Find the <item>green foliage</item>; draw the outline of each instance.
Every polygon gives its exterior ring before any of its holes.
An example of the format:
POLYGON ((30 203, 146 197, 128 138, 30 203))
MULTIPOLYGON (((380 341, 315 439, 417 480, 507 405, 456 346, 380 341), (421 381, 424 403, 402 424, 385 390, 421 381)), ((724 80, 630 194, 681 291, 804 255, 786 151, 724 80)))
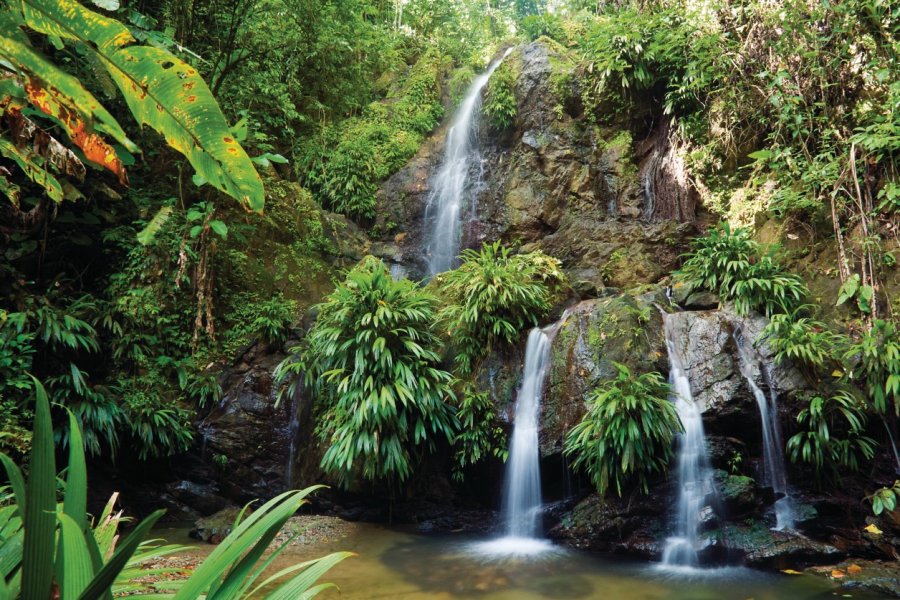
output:
POLYGON ((247 338, 257 338, 268 344, 281 344, 286 341, 299 312, 298 302, 286 298, 280 293, 265 299, 257 299, 253 293, 237 294, 236 302, 237 308, 229 317, 237 324, 228 331, 228 340, 222 343, 228 348, 234 348, 236 352, 239 342, 245 342, 247 338))
POLYGON ((303 182, 316 194, 323 204, 340 213, 359 219, 372 219, 375 215, 376 193, 378 184, 406 163, 417 151, 425 133, 432 131, 439 123, 444 110, 441 104, 439 82, 445 69, 444 59, 437 54, 427 53, 419 59, 401 85, 394 100, 384 105, 377 103, 370 104, 361 117, 349 119, 339 125, 325 127, 315 138, 305 144, 297 158, 303 182))
POLYGON ((202 597, 232 600, 255 597, 263 588, 275 586, 264 597, 269 599, 312 598, 330 584, 315 585, 316 580, 351 553, 340 552, 287 567, 255 586, 265 569, 293 538, 280 546, 261 561, 262 556, 289 518, 306 502, 305 497, 316 488, 286 492, 266 503, 251 515, 235 524, 232 533, 200 564, 187 580, 176 585, 166 578, 175 576, 175 568, 150 567, 157 558, 187 549, 147 541, 153 525, 165 511, 157 510, 121 538, 118 532, 122 514, 113 514, 114 497, 92 527, 87 512, 87 471, 77 420, 70 416, 72 440, 60 504, 56 504, 57 480, 49 402, 41 384, 35 381, 36 399, 34 437, 27 480, 8 456, 0 456, 13 490, 12 502, 0 509, 0 586, 4 598, 49 598, 54 585, 62 597, 88 600, 118 596, 187 599, 202 597), (174 595, 159 592, 172 587, 179 588, 174 595), (147 582, 147 575, 154 575, 155 582, 147 582))
POLYGON ((463 481, 463 471, 466 466, 476 464, 490 455, 505 461, 508 454, 506 437, 497 417, 490 395, 486 392, 479 392, 470 384, 464 388, 460 395, 461 399, 456 415, 459 422, 459 431, 452 442, 455 449, 453 478, 458 481, 463 481))
POLYGON ((841 286, 836 304, 838 307, 851 300, 855 300, 858 308, 863 314, 871 314, 873 310, 874 292, 874 287, 871 285, 862 285, 859 274, 853 274, 841 286))
POLYGON ((817 474, 821 474, 827 469, 830 474, 837 476, 842 468, 857 472, 862 460, 871 460, 874 455, 876 444, 874 440, 864 435, 866 422, 865 405, 849 391, 842 390, 829 397, 815 396, 810 399, 808 406, 797 415, 797 422, 802 430, 787 441, 787 449, 792 462, 803 462, 813 466, 817 474))
POLYGON ((733 301, 738 314, 745 315, 756 309, 768 316, 781 312, 792 312, 808 293, 801 279, 797 275, 786 273, 773 254, 761 254, 759 246, 750 236, 749 230, 742 228, 733 229, 725 223, 710 230, 707 235, 693 239, 691 250, 681 268, 676 273, 676 279, 691 290, 701 288, 716 292, 722 299, 733 301))
POLYGON ((812 307, 802 306, 789 313, 773 314, 763 331, 761 336, 775 353, 775 359, 779 362, 792 361, 803 365, 814 373, 823 371, 837 362, 836 351, 841 338, 820 321, 800 315, 812 307))
POLYGON ((549 312, 554 294, 566 284, 559 260, 547 256, 539 251, 525 254, 512 254, 509 248, 496 243, 483 245, 480 251, 468 249, 461 253, 462 263, 458 269, 438 275, 436 279, 449 305, 440 312, 456 353, 457 368, 462 375, 471 373, 477 361, 498 346, 514 342, 525 328, 536 325, 549 312))
POLYGON ((849 346, 843 359, 849 364, 853 379, 864 384, 867 395, 875 410, 883 415, 888 411, 889 403, 893 405, 895 415, 900 416, 900 332, 892 321, 877 320, 870 329, 864 331, 857 342, 849 346))
POLYGON ((515 94, 515 75, 509 63, 505 61, 492 74, 486 86, 484 102, 482 106, 482 112, 487 118, 490 125, 497 130, 505 130, 513 124, 517 115, 517 100, 515 94))
POLYGON ((318 431, 320 438, 329 445, 322 460, 322 467, 348 487, 359 478, 372 481, 385 480, 391 485, 401 484, 410 477, 422 452, 435 450, 438 439, 452 440, 457 423, 451 403, 454 398, 450 374, 439 368, 440 342, 435 332, 436 299, 413 282, 393 279, 382 261, 370 256, 365 258, 318 308, 317 321, 293 357, 278 368, 279 376, 303 372, 307 385, 317 391, 321 404, 318 431))
POLYGON ((659 373, 645 373, 635 376, 625 365, 614 363, 617 373, 616 378, 604 384, 593 392, 589 401, 588 411, 579 423, 568 432, 565 442, 565 454, 575 455, 573 467, 587 472, 598 492, 603 496, 609 490, 611 482, 615 483, 616 493, 621 496, 626 485, 633 481, 639 484, 646 494, 648 487, 648 478, 655 473, 663 473, 672 455, 672 443, 682 427, 673 403, 669 399, 670 387, 659 373))
POLYGON ((594 111, 607 100, 620 105, 635 93, 659 89, 665 92, 664 102, 667 113, 694 109, 699 102, 698 94, 705 91, 715 81, 715 58, 721 49, 721 38, 719 33, 694 27, 682 8, 673 3, 660 3, 651 10, 641 10, 630 7, 604 13, 590 24, 581 43, 583 49, 586 79, 583 96, 586 107, 594 111))
MULTIPOLYGON (((45 35, 58 47, 67 41, 105 70, 105 76, 118 87, 136 121, 159 132, 170 146, 185 155, 203 180, 241 202, 246 208, 261 211, 265 202, 262 183, 250 159, 233 137, 215 99, 195 69, 163 48, 138 44, 126 25, 87 9, 74 0, 28 0, 8 6, 0 16, 4 32, 0 53, 12 69, 1 93, 6 111, 22 123, 21 110, 31 104, 34 115, 45 115, 51 123, 60 125, 87 160, 116 174, 122 184, 127 182, 123 157, 98 134, 106 134, 131 154, 138 150, 115 120, 77 78, 67 74, 33 48, 25 31, 45 35)), ((42 152, 29 148, 24 139, 4 140, 0 147, 4 155, 14 160, 36 184, 42 185, 53 200, 62 201, 65 187, 45 168, 51 164, 60 175, 74 174, 76 182, 84 177, 85 167, 77 156, 48 143, 42 152)), ((7 180, 2 187, 14 205, 19 203, 19 191, 7 180)))
POLYGON ((569 41, 563 20, 560 16, 549 13, 542 13, 542 14, 526 16, 521 22, 521 27, 524 34, 529 41, 534 41, 541 37, 547 37, 564 44, 568 43, 569 41))
POLYGON ((877 516, 881 514, 884 510, 891 512, 897 507, 897 500, 900 495, 900 479, 890 487, 882 487, 870 496, 867 497, 872 504, 872 511, 877 516))

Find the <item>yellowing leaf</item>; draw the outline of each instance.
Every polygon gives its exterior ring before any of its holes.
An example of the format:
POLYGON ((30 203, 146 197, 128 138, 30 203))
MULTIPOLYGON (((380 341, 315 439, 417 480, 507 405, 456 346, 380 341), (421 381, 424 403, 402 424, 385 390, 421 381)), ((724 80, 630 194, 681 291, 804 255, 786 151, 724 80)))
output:
POLYGON ((781 571, 786 574, 793 575, 801 575, 802 573, 798 571, 791 569, 785 569, 781 571))
POLYGON ((850 564, 847 568, 847 572, 851 574, 857 574, 859 573, 863 570, 859 565, 855 564, 850 564))
POLYGON ((48 196, 56 202, 62 202, 64 193, 60 182, 39 163, 42 159, 28 150, 20 149, 6 139, 0 137, 0 154, 17 163, 20 169, 27 175, 30 180, 44 188, 48 196))
POLYGON ((837 569, 833 569, 830 574, 832 578, 837 578, 837 579, 845 577, 845 573, 842 571, 837 569))
POLYGON ((875 535, 879 535, 883 534, 883 531, 879 529, 876 525, 872 524, 868 525, 863 529, 867 532, 875 535))
POLYGON ((101 61, 122 93, 131 111, 140 124, 149 126, 164 136, 168 144, 186 156, 199 175, 215 187, 238 200, 250 210, 261 211, 264 205, 264 192, 261 180, 252 162, 238 142, 234 139, 222 112, 206 84, 194 68, 163 49, 139 45, 126 27, 119 22, 89 10, 74 0, 21 0, 22 13, 28 27, 45 34, 83 43, 100 57, 101 61))

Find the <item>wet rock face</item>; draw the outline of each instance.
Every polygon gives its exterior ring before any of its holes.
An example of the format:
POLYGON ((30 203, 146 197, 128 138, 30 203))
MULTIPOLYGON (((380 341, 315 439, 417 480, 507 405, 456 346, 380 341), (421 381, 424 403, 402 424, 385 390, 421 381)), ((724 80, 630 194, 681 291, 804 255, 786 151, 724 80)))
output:
POLYGON ((256 347, 245 354, 235 367, 224 374, 222 385, 224 393, 222 399, 198 425, 198 432, 203 441, 203 451, 215 463, 222 461, 222 470, 228 473, 219 482, 222 493, 237 500, 244 497, 255 498, 269 496, 277 489, 284 489, 290 442, 288 403, 284 402, 277 406, 277 390, 271 373, 283 357, 280 353, 264 354, 261 347, 256 347))
POLYGON ((735 333, 742 337, 745 344, 752 344, 762 361, 770 370, 764 375, 756 364, 753 368, 755 381, 762 389, 772 385, 779 397, 785 397, 804 388, 805 384, 800 374, 792 366, 775 364, 772 352, 760 337, 767 321, 760 315, 738 317, 729 306, 720 310, 688 311, 671 314, 668 318, 674 330, 675 350, 681 357, 689 377, 695 402, 701 407, 709 433, 727 435, 737 432, 756 432, 759 428, 759 413, 746 381, 741 372, 735 333))
POLYGON ((658 289, 641 295, 624 295, 583 301, 570 309, 567 318, 558 331, 551 350, 551 363, 547 377, 542 405, 540 444, 542 455, 561 452, 566 432, 578 422, 586 411, 586 403, 592 391, 605 380, 614 377, 617 373, 613 362, 624 363, 635 372, 658 371, 665 373, 667 368, 661 316, 654 303, 665 300, 662 290, 658 289))
MULTIPOLYGON (((639 144, 633 143, 631 134, 620 129, 602 129, 583 119, 572 100, 579 97, 574 58, 564 49, 542 40, 518 48, 504 60, 516 74, 517 116, 515 122, 507 131, 495 131, 483 123, 478 137, 483 159, 477 167, 483 176, 473 207, 464 208, 462 247, 478 247, 485 241, 501 240, 528 250, 540 249, 560 259, 577 291, 584 296, 598 295, 606 286, 625 287, 659 280, 676 266, 678 257, 694 228, 689 219, 677 220, 644 219, 644 192, 639 175, 639 144)), ((423 254, 427 225, 422 221, 432 185, 431 177, 443 153, 446 127, 433 136, 409 163, 380 187, 377 226, 382 230, 384 246, 380 254, 405 265, 412 276, 424 274, 426 258, 423 254)))

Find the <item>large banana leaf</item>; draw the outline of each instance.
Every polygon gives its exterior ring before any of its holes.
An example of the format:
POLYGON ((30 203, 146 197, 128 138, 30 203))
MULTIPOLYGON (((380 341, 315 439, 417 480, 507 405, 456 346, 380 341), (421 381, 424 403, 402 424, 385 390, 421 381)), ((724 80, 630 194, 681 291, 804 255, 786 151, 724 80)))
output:
POLYGON ((248 209, 261 211, 264 205, 264 192, 261 180, 247 154, 231 134, 226 121, 208 87, 195 69, 170 53, 159 48, 139 45, 126 27, 116 21, 89 10, 74 0, 18 0, 26 26, 48 35, 83 43, 100 57, 102 63, 122 92, 132 112, 140 123, 151 127, 164 136, 168 144, 186 156, 200 176, 217 188, 237 199, 248 209))

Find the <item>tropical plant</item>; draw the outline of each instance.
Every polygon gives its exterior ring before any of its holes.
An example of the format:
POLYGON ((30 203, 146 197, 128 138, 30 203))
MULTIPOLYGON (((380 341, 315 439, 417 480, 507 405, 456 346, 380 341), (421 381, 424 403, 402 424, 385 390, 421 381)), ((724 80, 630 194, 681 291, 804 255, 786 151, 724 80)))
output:
POLYGON ((54 596, 91 600, 126 594, 131 597, 193 599, 201 597, 234 600, 252 597, 265 589, 275 587, 263 597, 273 600, 313 597, 331 584, 315 584, 319 576, 352 553, 342 552, 287 567, 256 584, 265 570, 293 539, 289 539, 261 561, 262 556, 286 522, 305 501, 305 497, 316 488, 286 492, 272 499, 244 520, 242 514, 231 532, 185 581, 166 580, 175 569, 145 567, 154 559, 181 551, 182 547, 145 541, 152 527, 165 511, 155 511, 121 540, 117 533, 122 514, 113 514, 114 495, 93 527, 87 512, 87 469, 77 421, 70 413, 69 461, 62 490, 62 501, 57 503, 57 477, 49 400, 41 384, 35 380, 35 414, 28 480, 8 456, 0 454, 12 491, 11 502, 0 507, 0 598, 42 599, 54 596), (149 575, 162 576, 162 581, 147 583, 141 580, 149 575))
MULTIPOLYGON (((155 129, 169 145, 185 155, 196 171, 198 181, 206 182, 234 198, 249 210, 262 211, 264 200, 263 186, 252 162, 234 138, 216 102, 197 70, 166 50, 156 46, 139 44, 128 28, 117 21, 90 10, 73 0, 25 0, 6 4, 0 15, 0 55, 4 60, 4 76, 0 100, 5 116, 13 126, 0 141, 0 154, 15 163, 31 181, 43 188, 51 199, 59 203, 66 197, 76 197, 72 183, 84 179, 85 167, 80 157, 60 143, 30 117, 42 115, 45 121, 61 128, 87 161, 116 175, 122 184, 127 183, 124 157, 139 151, 115 119, 77 78, 67 73, 33 47, 30 36, 41 34, 61 48, 65 42, 77 49, 72 56, 85 55, 118 88, 139 124, 155 129), (102 137, 108 136, 123 149, 118 150, 102 137)), ((13 205, 18 206, 21 189, 4 176, 0 186, 13 205)))
POLYGON ((876 412, 883 415, 888 411, 889 403, 893 405, 895 415, 900 417, 900 332, 894 322, 883 320, 876 320, 871 328, 863 332, 857 342, 849 346, 845 353, 844 358, 849 365, 853 379, 864 384, 868 397, 876 412))
POLYGON ((686 286, 689 291, 704 289, 716 292, 729 290, 736 279, 741 279, 759 252, 758 244, 751 239, 749 230, 745 228, 733 228, 727 222, 710 229, 705 235, 692 239, 690 252, 685 255, 686 259, 675 275, 678 282, 686 286))
POLYGON ((318 316, 303 345, 295 350, 294 356, 279 366, 278 376, 303 373, 307 386, 316 391, 322 404, 317 435, 329 445, 322 459, 322 468, 336 476, 344 486, 350 486, 359 477, 368 480, 385 480, 392 488, 408 479, 422 453, 436 449, 436 438, 451 441, 458 426, 452 405, 454 398, 451 375, 439 368, 441 343, 435 332, 436 298, 409 280, 394 280, 381 260, 370 256, 363 259, 325 301, 316 307, 318 316))
POLYGON ((636 376, 624 364, 612 363, 617 372, 616 377, 594 390, 588 402, 588 409, 581 421, 567 433, 565 441, 565 454, 574 455, 573 468, 585 470, 600 495, 606 494, 613 481, 619 497, 629 482, 636 481, 646 494, 650 475, 654 473, 663 473, 673 453, 672 442, 682 427, 673 403, 669 399, 670 387, 659 373, 643 373, 636 376))
POLYGON ((885 510, 891 512, 897 507, 897 500, 900 495, 900 480, 896 480, 891 487, 882 487, 871 495, 866 498, 870 500, 872 506, 872 510, 875 515, 879 515, 885 510))
POLYGON ((505 461, 508 455, 506 437, 497 417, 494 405, 488 392, 480 392, 475 389, 474 384, 468 383, 459 395, 460 400, 456 415, 459 422, 459 430, 452 441, 455 448, 453 478, 458 481, 463 481, 465 467, 475 464, 489 456, 505 461))
POLYGON ((819 475, 827 468, 832 475, 839 474, 838 466, 853 471, 858 470, 861 459, 870 460, 874 455, 876 442, 865 434, 866 417, 864 404, 849 390, 840 390, 829 397, 815 396, 810 399, 808 406, 801 410, 797 417, 797 422, 802 430, 787 441, 787 449, 792 462, 803 462, 812 465, 819 475))
POLYGON ((691 250, 681 268, 675 274, 676 280, 691 290, 701 288, 716 292, 723 300, 733 300, 737 314, 745 315, 754 310, 762 312, 767 316, 782 312, 792 312, 809 292, 798 275, 786 273, 774 255, 770 253, 762 254, 758 244, 750 238, 749 230, 742 228, 732 229, 728 223, 724 223, 708 231, 707 235, 692 240, 691 250))
POLYGON ((550 310, 554 293, 561 289, 566 280, 559 261, 538 251, 526 254, 513 254, 510 249, 496 242, 492 244, 484 244, 480 251, 468 249, 461 253, 462 263, 458 269, 441 274, 436 279, 449 305, 441 312, 441 318, 452 341, 458 370, 463 375, 470 373, 478 359, 492 351, 496 345, 512 343, 526 327, 535 326, 550 310))
POLYGON ((779 362, 792 361, 803 365, 815 373, 825 370, 837 362, 836 353, 842 338, 830 330, 826 324, 809 317, 801 315, 812 308, 808 306, 801 306, 788 313, 772 314, 760 337, 766 341, 774 353, 775 360, 779 362))
POLYGON ((487 118, 490 125, 497 130, 504 130, 511 126, 515 120, 517 113, 517 101, 514 90, 516 82, 514 73, 508 62, 503 62, 492 74, 486 86, 484 102, 481 111, 487 118))

